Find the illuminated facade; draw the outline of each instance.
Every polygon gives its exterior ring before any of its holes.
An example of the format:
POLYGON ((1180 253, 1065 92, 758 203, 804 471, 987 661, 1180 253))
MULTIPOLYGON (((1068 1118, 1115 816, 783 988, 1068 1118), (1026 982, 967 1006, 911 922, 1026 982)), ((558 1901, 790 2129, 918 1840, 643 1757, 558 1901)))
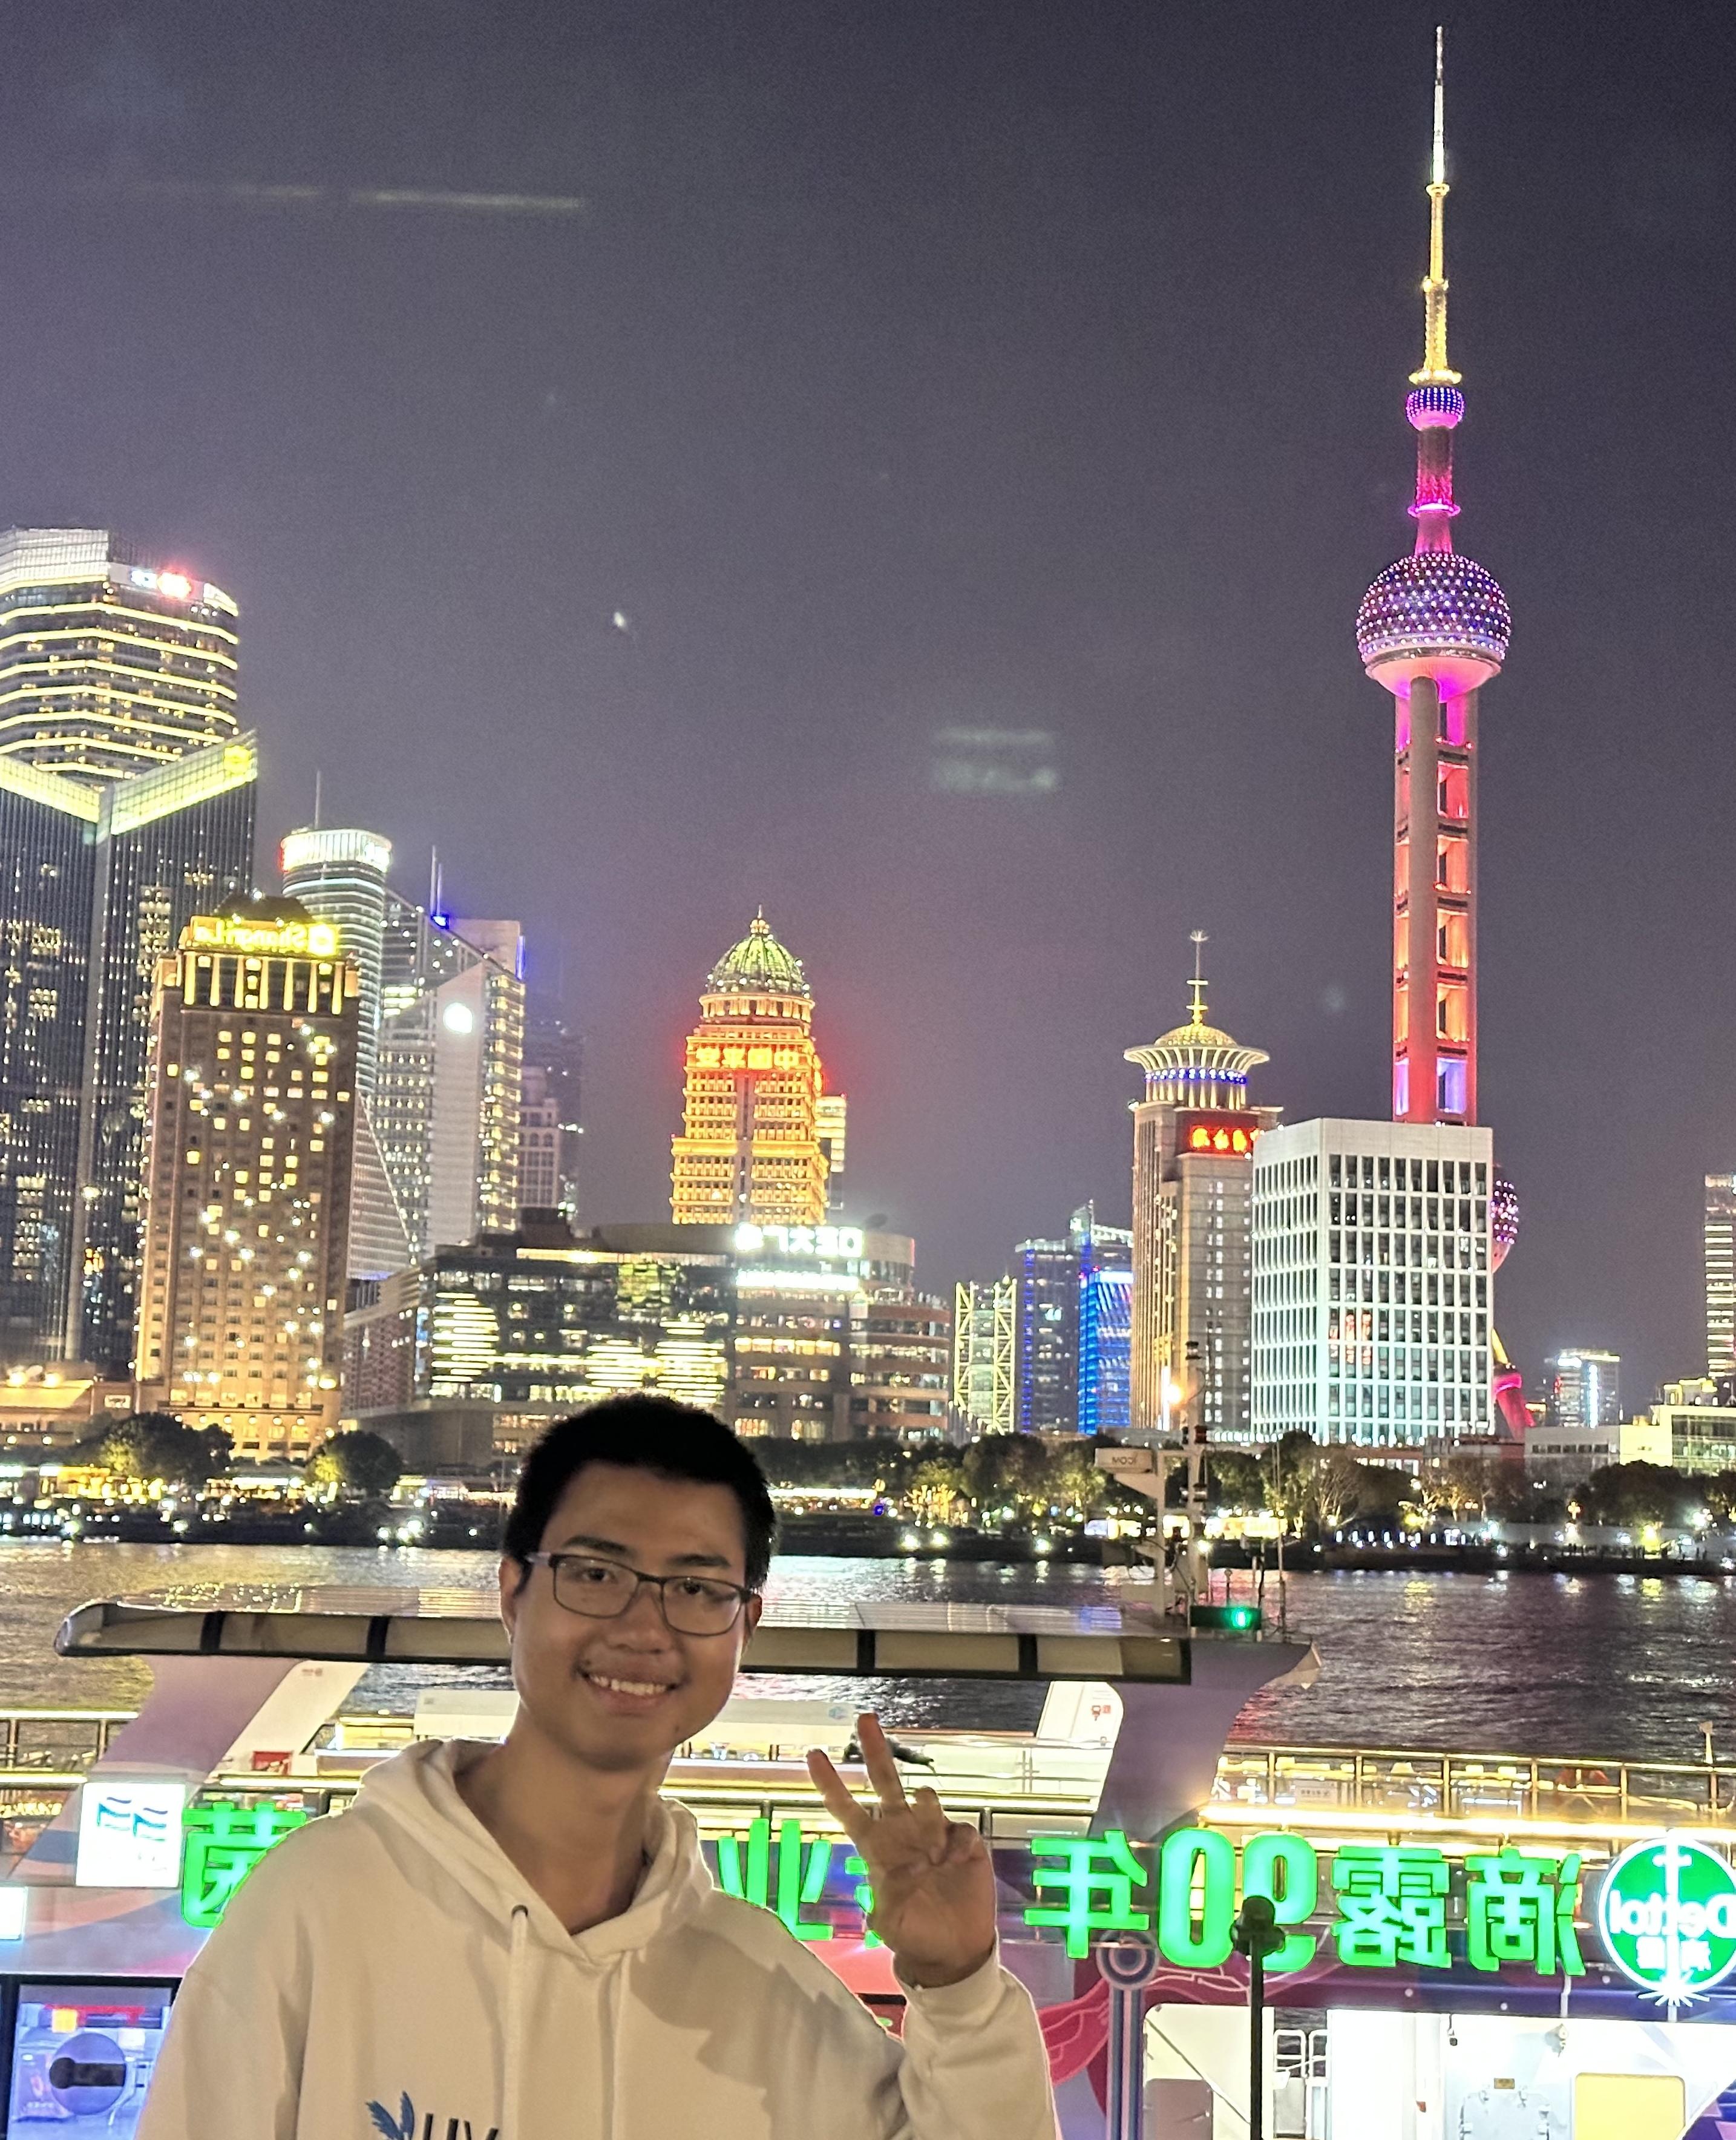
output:
POLYGON ((1621 1421, 1620 1355, 1604 1351, 1579 1348, 1550 1356, 1544 1363, 1547 1400, 1547 1419, 1552 1427, 1610 1426, 1621 1421))
POLYGON ((571 1224, 576 1222, 582 1128, 581 1121, 581 1051, 580 1038, 561 1014, 547 1006, 532 1003, 527 1007, 521 1102, 520 1207, 524 1210, 559 1210, 571 1224))
POLYGON ((154 970, 194 914, 247 892, 251 884, 255 759, 253 738, 238 734, 237 605, 218 587, 137 556, 104 530, 14 528, 0 536, 0 1344, 9 1359, 87 1358, 115 1374, 129 1372, 133 1345, 145 1063, 154 970))
POLYGON ((356 1087, 365 1104, 371 1102, 375 1089, 377 1038, 380 1017, 383 950, 391 843, 382 836, 360 828, 313 827, 292 831, 281 842, 280 857, 283 892, 304 905, 311 915, 336 926, 359 977, 360 989, 357 1047, 356 1087))
POLYGON ((951 1316, 915 1289, 915 1243, 909 1236, 829 1224, 813 1226, 744 1222, 721 1234, 735 1259, 737 1319, 733 1377, 725 1416, 742 1436, 784 1436, 808 1440, 937 1432, 944 1427, 950 1382, 951 1316))
POLYGON ((518 1222, 525 1010, 522 937, 517 922, 457 920, 429 913, 388 892, 382 952, 381 1021, 371 1124, 414 1263, 442 1245, 462 1245, 486 1231, 509 1232, 518 1222))
POLYGON ((1471 1123, 1477 1117, 1477 729, 1480 687, 1498 674, 1509 645, 1510 614, 1500 587, 1482 567, 1454 551, 1453 436, 1465 409, 1458 374, 1448 366, 1444 219, 1446 185, 1439 37, 1437 33, 1429 271, 1425 282, 1425 339, 1423 366, 1412 375, 1405 414, 1418 438, 1415 552, 1380 572, 1366 593, 1356 621, 1357 646, 1367 674, 1395 696, 1395 740, 1392 1086, 1393 1119, 1415 1123, 1471 1123))
POLYGON ((1057 1433, 1073 1431, 1077 1411, 1078 1272, 1075 1245, 1070 1238, 1032 1238, 1019 1243, 1015 1249, 1015 1426, 1022 1432, 1057 1433))
POLYGON ((987 1282, 969 1281, 957 1284, 954 1290, 952 1400, 954 1410, 982 1432, 1011 1432, 1016 1425, 1015 1336, 1017 1323, 1017 1285, 1013 1277, 987 1282))
POLYGON ((1488 1434, 1492 1392, 1492 1134, 1486 1127, 1323 1120, 1273 1129, 1259 1140, 1253 1162, 1253 1439, 1264 1444, 1299 1430, 1324 1441, 1403 1446, 1488 1434))
POLYGON ((1075 1423, 1078 1432, 1089 1436, 1124 1433, 1131 1425, 1131 1323, 1134 1283, 1131 1231, 1100 1225, 1089 1203, 1072 1215, 1069 1244, 1074 1256, 1077 1294, 1077 1386, 1075 1423))
POLYGON ((1736 1175, 1709 1175, 1704 1177, 1704 1313, 1708 1375, 1714 1379, 1736 1372, 1736 1175))
POLYGON ((0 1342, 10 1361, 89 1360, 115 1375, 130 1374, 134 1339, 138 1213, 145 1134, 145 1087, 154 969, 195 913, 247 893, 251 878, 257 758, 253 737, 243 735, 107 783, 75 778, 31 764, 23 755, 0 756, 0 1342))
POLYGON ((821 1136, 822 1065, 812 1034, 812 996, 801 963, 782 945, 761 914, 712 970, 702 997, 702 1022, 687 1039, 683 1131, 673 1141, 671 1215, 677 1224, 748 1222, 789 1225, 817 1225, 827 1216, 831 1161, 821 1136))
POLYGON ((143 1206, 141 1303, 135 1368, 141 1409, 170 1410, 194 1426, 222 1426, 245 1458, 302 1458, 336 1426, 338 1411, 360 985, 336 929, 289 900, 270 900, 193 920, 156 974, 148 1099, 150 1141, 143 1206))
POLYGON ((951 1386, 954 1339, 951 1304, 909 1287, 898 1293, 878 1289, 851 1303, 850 1438, 886 1436, 919 1441, 942 1437, 946 1431, 951 1386))
POLYGON ((386 1281, 377 1300, 345 1319, 346 1416, 391 1439, 414 1468, 476 1470, 520 1453, 549 1421, 603 1397, 644 1390, 721 1412, 728 1401, 735 1313, 735 1265, 727 1229, 690 1234, 668 1225, 594 1228, 576 1234, 557 1212, 527 1214, 520 1227, 439 1249, 419 1267, 386 1281))
POLYGON ((1251 1347, 1250 1269, 1253 1154, 1260 1136, 1276 1124, 1280 1110, 1249 1105, 1248 1073, 1269 1058, 1204 1023, 1204 984, 1196 962, 1189 1023, 1125 1055, 1145 1072, 1145 1096, 1132 1107, 1135 1132, 1130 1322, 1130 1426, 1142 1431, 1197 1425, 1213 1438, 1238 1444, 1249 1438, 1251 1347))
POLYGON ((174 567, 150 562, 105 530, 15 528, 0 535, 0 757, 91 786, 126 778, 235 736, 238 729, 237 605, 223 591, 174 567))

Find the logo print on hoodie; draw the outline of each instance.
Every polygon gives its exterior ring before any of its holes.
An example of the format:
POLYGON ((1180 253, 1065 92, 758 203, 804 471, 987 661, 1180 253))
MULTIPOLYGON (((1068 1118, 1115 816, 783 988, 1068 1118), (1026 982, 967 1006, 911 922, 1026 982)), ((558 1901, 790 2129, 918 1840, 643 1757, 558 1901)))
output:
MULTIPOLYGON (((469 2120, 454 2118, 446 2118, 443 2134, 436 2113, 425 2113, 419 2133, 415 2108, 407 2092, 401 2095, 399 2113, 395 2118, 379 2100, 370 2101, 367 2107, 375 2129, 387 2140, 478 2140, 469 2120)), ((491 2126, 482 2140, 498 2140, 498 2128, 491 2126)))

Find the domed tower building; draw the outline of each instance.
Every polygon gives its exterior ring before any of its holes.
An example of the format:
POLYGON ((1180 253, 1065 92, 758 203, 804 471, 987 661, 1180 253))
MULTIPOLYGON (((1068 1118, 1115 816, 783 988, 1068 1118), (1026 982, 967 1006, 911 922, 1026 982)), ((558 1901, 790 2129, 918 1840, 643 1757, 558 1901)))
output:
MULTIPOLYGON (((683 1130, 673 1141, 672 1215, 676 1223, 813 1226, 826 1220, 830 1159, 822 1136, 823 1068, 812 1032, 813 999, 802 964, 778 940, 762 913, 710 971, 701 999, 701 1022, 687 1039, 683 1130)), ((841 1128, 841 1097, 831 1110, 841 1128)))
POLYGON ((1445 178, 1441 33, 1437 31, 1428 276, 1424 283, 1425 333, 1423 366, 1412 375, 1405 414, 1417 436, 1415 551, 1381 572, 1366 591, 1357 617, 1357 645, 1366 673, 1394 695, 1395 724, 1392 1109, 1395 1122, 1468 1124, 1477 1121, 1477 735, 1480 688, 1498 674, 1508 650, 1511 621, 1502 588, 1482 566, 1454 549, 1453 438, 1465 411, 1459 374, 1448 362, 1444 216, 1449 188, 1445 178))
POLYGON ((1198 948, 1206 940, 1197 932, 1189 1021, 1125 1055, 1145 1072, 1145 1095, 1134 1104, 1130 1421, 1135 1430, 1201 1428, 1210 1441, 1245 1444, 1251 1432, 1251 1264, 1253 1156, 1257 1138, 1276 1125, 1280 1110, 1250 1105, 1248 1073, 1269 1058, 1207 1023, 1198 948))

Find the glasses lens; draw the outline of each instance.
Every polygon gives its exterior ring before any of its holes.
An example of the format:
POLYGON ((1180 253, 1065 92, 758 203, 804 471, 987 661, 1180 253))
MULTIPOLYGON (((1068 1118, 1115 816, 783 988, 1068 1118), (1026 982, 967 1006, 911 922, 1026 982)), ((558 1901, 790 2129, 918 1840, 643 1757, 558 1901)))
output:
POLYGON ((554 1586, 557 1602, 571 1611, 594 1617, 617 1617, 626 1610, 637 1588, 636 1578, 632 1571, 613 1563, 564 1556, 554 1563, 554 1586))
POLYGON ((733 1626, 741 1609, 741 1599, 734 1588, 699 1578, 684 1578, 665 1584, 664 1590, 664 1611, 669 1626, 676 1631, 695 1635, 719 1634, 733 1626))

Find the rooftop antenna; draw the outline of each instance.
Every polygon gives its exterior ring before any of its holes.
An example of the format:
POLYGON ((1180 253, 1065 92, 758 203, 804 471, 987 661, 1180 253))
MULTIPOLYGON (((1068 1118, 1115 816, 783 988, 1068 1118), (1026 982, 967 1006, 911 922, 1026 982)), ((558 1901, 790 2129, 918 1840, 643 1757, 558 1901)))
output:
POLYGON ((1191 1021, 1196 1027, 1204 1024, 1204 994, 1206 987, 1202 971, 1202 948, 1209 939, 1206 932, 1197 930, 1190 933, 1190 940, 1194 947, 1194 963, 1191 984, 1191 1021))
POLYGON ((1411 377, 1413 385, 1457 385, 1461 375, 1450 369, 1447 356, 1447 282, 1444 268, 1444 206, 1449 189, 1445 177, 1444 108, 1444 27, 1436 27, 1432 150, 1428 194, 1430 205, 1430 269, 1423 287, 1425 302, 1425 346, 1423 367, 1411 377))
POLYGON ((321 811, 322 778, 321 770, 316 767, 315 778, 312 825, 315 829, 320 828, 321 811))

